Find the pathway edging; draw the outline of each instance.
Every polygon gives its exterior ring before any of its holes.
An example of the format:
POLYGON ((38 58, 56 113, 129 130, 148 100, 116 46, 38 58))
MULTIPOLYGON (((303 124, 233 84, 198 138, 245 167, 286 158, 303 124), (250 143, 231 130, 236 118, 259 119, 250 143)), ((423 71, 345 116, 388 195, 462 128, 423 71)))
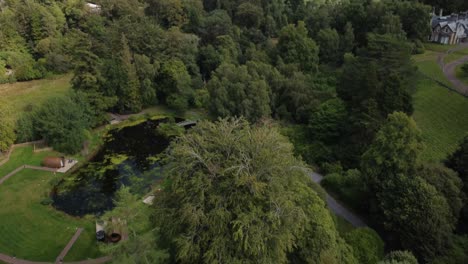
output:
POLYGON ((1 185, 7 180, 24 169, 29 169, 42 171, 53 172, 57 172, 57 169, 55 169, 44 167, 35 166, 27 165, 22 165, 16 169, 0 179, 0 185, 1 185))
POLYGON ((39 141, 34 141, 17 144, 12 145, 6 153, 6 157, 0 161, 0 166, 4 165, 5 163, 9 161, 11 153, 12 153, 14 149, 18 147, 29 146, 36 144, 44 143, 46 141, 42 140, 37 140, 39 141))
POLYGON ((62 251, 56 259, 55 264, 59 264, 63 263, 63 260, 68 253, 69 251, 72 247, 83 231, 85 229, 81 228, 78 228, 76 232, 73 236, 69 242, 62 251))

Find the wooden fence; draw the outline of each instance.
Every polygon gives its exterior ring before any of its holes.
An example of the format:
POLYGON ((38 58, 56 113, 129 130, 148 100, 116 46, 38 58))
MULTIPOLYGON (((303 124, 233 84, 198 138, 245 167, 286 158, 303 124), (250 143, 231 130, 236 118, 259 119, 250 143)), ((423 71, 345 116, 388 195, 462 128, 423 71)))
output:
POLYGON ((9 161, 11 153, 13 152, 15 148, 19 147, 28 146, 32 146, 36 144, 43 144, 45 143, 44 140, 37 140, 39 141, 35 141, 23 143, 12 145, 8 151, 5 153, 6 157, 2 160, 0 162, 0 166, 4 165, 5 163, 9 161))

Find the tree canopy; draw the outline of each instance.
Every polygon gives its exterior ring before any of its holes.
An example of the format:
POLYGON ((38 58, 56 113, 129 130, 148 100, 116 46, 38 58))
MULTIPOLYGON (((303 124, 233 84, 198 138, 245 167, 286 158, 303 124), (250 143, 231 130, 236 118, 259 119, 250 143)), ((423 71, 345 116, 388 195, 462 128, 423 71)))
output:
POLYGON ((165 188, 155 200, 155 221, 163 237, 176 254, 172 257, 182 263, 205 262, 247 263, 286 263, 290 259, 312 263, 319 263, 328 259, 332 263, 356 263, 351 252, 336 231, 333 221, 324 203, 310 186, 311 182, 304 172, 304 165, 294 157, 292 145, 269 124, 250 127, 244 119, 224 119, 214 123, 203 121, 171 145, 167 158, 165 188))
POLYGON ((15 131, 15 120, 13 117, 13 113, 11 108, 0 100, 0 152, 3 152, 7 151, 14 142, 16 138, 15 131))
POLYGON ((418 175, 418 157, 422 147, 421 140, 421 134, 414 121, 403 113, 397 112, 388 116, 387 121, 378 132, 374 141, 363 156, 362 167, 366 178, 366 182, 369 186, 369 195, 372 197, 370 207, 375 216, 376 220, 388 233, 387 233, 399 246, 412 251, 416 256, 425 261, 429 261, 446 250, 450 242, 450 235, 454 227, 454 217, 451 213, 448 201, 431 183, 418 175))

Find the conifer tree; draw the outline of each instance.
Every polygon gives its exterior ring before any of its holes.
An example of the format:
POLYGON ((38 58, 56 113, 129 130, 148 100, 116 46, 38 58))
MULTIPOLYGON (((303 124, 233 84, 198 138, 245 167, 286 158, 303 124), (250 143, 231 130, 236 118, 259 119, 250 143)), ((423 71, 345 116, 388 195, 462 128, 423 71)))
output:
POLYGON ((121 40, 122 50, 120 56, 123 79, 123 83, 121 84, 120 91, 121 92, 120 99, 119 107, 121 111, 137 112, 140 111, 142 106, 140 90, 140 86, 135 66, 133 62, 133 58, 129 47, 127 39, 123 33, 121 40))

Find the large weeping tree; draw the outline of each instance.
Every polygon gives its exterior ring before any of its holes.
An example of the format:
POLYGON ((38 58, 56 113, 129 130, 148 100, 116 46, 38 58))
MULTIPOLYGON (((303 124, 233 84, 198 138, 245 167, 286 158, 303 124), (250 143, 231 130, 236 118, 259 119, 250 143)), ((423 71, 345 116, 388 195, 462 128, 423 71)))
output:
POLYGON ((162 241, 171 249, 173 260, 181 263, 357 263, 350 249, 339 236, 331 216, 324 203, 311 186, 313 184, 304 171, 304 166, 293 154, 293 147, 285 137, 281 136, 273 126, 266 124, 251 127, 244 119, 226 119, 215 122, 202 122, 171 145, 167 158, 165 186, 155 201, 155 222, 161 233, 162 241))

